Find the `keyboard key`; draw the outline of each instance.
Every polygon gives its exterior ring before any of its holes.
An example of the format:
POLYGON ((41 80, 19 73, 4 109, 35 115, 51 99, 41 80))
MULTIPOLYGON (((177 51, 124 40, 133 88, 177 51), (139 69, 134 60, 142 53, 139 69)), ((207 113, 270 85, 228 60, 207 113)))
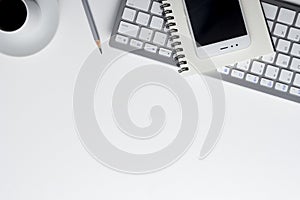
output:
POLYGON ((153 43, 159 45, 163 46, 166 42, 167 36, 166 34, 160 32, 156 32, 153 40, 153 43))
POLYGON ((228 75, 229 75, 230 69, 229 67, 221 67, 217 69, 217 71, 223 74, 228 75))
POLYGON ((160 48, 159 50, 159 54, 166 57, 171 57, 172 53, 172 52, 173 51, 162 48, 160 48))
POLYGON ((130 7, 145 11, 148 11, 150 6, 151 0, 127 0, 126 5, 130 7))
POLYGON ((291 45, 291 42, 286 40, 281 39, 278 41, 277 48, 276 47, 277 51, 285 53, 288 53, 291 45))
POLYGON ((275 19, 278 9, 278 7, 277 6, 262 2, 262 5, 264 9, 264 12, 266 16, 266 18, 273 20, 275 19))
POLYGON ((275 85, 275 89, 282 92, 287 92, 288 90, 288 85, 280 83, 276 83, 275 85))
POLYGON ((290 68, 291 69, 295 71, 300 72, 300 59, 294 58, 293 58, 290 68))
POLYGON ((257 61, 254 61, 252 65, 251 72, 258 75, 262 75, 265 67, 265 64, 257 61))
POLYGON ((128 36, 135 37, 137 36, 139 29, 140 28, 136 25, 131 24, 123 21, 122 20, 119 26, 118 32, 122 34, 124 34, 128 36))
POLYGON ((164 21, 163 18, 158 18, 160 17, 153 16, 150 24, 150 28, 160 30, 162 29, 164 21))
POLYGON ((291 27, 288 35, 288 39, 294 41, 299 42, 300 40, 300 29, 292 28, 291 27))
POLYGON ((300 44, 298 44, 294 43, 291 51, 291 55, 298 57, 300 57, 300 44))
POLYGON ((135 47, 133 48, 141 49, 143 45, 143 42, 133 39, 132 39, 130 43, 130 46, 135 47))
POLYGON ((273 36, 272 39, 274 45, 274 47, 276 43, 278 39, 278 38, 273 36))
POLYGON ((133 22, 136 14, 136 11, 132 9, 128 8, 125 8, 122 16, 122 19, 125 20, 133 22))
POLYGON ((276 36, 281 37, 285 37, 287 33, 288 26, 276 23, 278 24, 275 25, 274 34, 276 36))
POLYGON ((277 67, 273 67, 275 66, 268 65, 266 70, 265 75, 266 77, 272 79, 276 79, 278 75, 279 71, 279 68, 277 67))
POLYGON ((290 60, 290 56, 285 55, 281 54, 278 54, 277 61, 276 60, 276 65, 281 66, 279 67, 287 68, 289 64, 290 60))
POLYGON ((157 46, 150 44, 146 43, 144 48, 146 52, 147 51, 152 53, 156 53, 158 48, 157 47, 157 46))
POLYGON ((156 15, 162 16, 162 13, 163 11, 160 6, 163 4, 158 2, 153 2, 151 10, 151 14, 152 13, 156 15))
POLYGON ((153 31, 149 29, 145 28, 142 28, 140 33, 139 37, 141 40, 150 41, 152 37, 153 31))
POLYGON ((278 21, 285 24, 292 25, 294 21, 296 13, 297 12, 288 9, 282 8, 281 7, 278 17, 278 21))
POLYGON ((290 94, 300 97, 300 89, 293 87, 291 87, 290 92, 290 94))
POLYGON ((246 77, 246 81, 256 84, 258 83, 259 79, 259 77, 251 74, 247 74, 246 77))
POLYGON ((286 70, 282 70, 280 75, 279 80, 280 81, 284 83, 290 84, 292 80, 293 76, 293 72, 286 70))
POLYGON ((174 43, 170 40, 168 40, 167 45, 168 48, 172 48, 172 43, 174 43))
POLYGON ((294 83, 292 83, 296 86, 300 87, 300 74, 296 74, 294 81, 294 83))
POLYGON ((232 74, 231 72, 232 77, 240 79, 243 79, 245 74, 246 73, 236 70, 232 70, 232 74))
POLYGON ((248 71, 250 66, 251 61, 249 60, 241 62, 240 61, 237 65, 237 68, 245 71, 248 71))
POLYGON ((296 24, 295 25, 300 28, 300 14, 298 14, 298 19, 297 17, 296 24))
POLYGON ((115 40, 116 42, 124 44, 127 44, 129 39, 127 39, 129 38, 124 36, 118 35, 116 35, 115 40))
POLYGON ((139 24, 143 26, 147 26, 150 18, 150 15, 142 12, 139 12, 136 20, 136 23, 139 24))
POLYGON ((274 83, 275 82, 264 78, 262 78, 260 84, 261 85, 265 87, 272 88, 274 83))
POLYGON ((274 23, 274 22, 268 20, 267 23, 270 31, 272 31, 274 23))
POLYGON ((274 53, 267 55, 266 55, 262 57, 262 61, 272 64, 274 63, 276 55, 275 51, 274 53))

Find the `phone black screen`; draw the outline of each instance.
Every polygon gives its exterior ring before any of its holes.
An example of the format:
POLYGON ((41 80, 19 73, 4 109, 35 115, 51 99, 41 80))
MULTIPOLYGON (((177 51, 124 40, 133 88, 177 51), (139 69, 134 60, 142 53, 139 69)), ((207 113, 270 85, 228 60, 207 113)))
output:
POLYGON ((203 46, 231 39, 242 36, 247 35, 247 32, 242 13, 240 5, 239 0, 185 0, 192 27, 197 45, 203 46))

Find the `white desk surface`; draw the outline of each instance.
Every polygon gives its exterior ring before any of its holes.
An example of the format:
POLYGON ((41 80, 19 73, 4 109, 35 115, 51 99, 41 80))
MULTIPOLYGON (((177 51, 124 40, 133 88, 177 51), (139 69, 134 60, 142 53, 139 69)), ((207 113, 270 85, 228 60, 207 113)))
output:
MULTIPOLYGON (((300 199, 300 124, 300 105, 230 84, 225 83, 227 117, 225 123, 222 138, 211 155, 203 161, 197 160, 201 146, 196 142, 183 158, 172 166, 158 173, 139 176, 121 174, 104 167, 93 159, 82 146, 75 130, 72 107, 72 99, 74 84, 82 63, 94 49, 94 45, 84 12, 80 1, 62 0, 60 4, 61 10, 59 30, 51 44, 40 53, 26 58, 16 58, 0 55, 0 112, 0 199, 11 200, 36 200, 45 199, 66 200, 97 199, 114 200, 119 199, 142 200, 164 199, 213 200, 265 200, 300 199)), ((90 0, 93 10, 98 10, 95 16, 103 40, 108 41, 120 0, 90 0)), ((191 84, 196 88, 199 81, 197 77, 190 77, 191 84)))

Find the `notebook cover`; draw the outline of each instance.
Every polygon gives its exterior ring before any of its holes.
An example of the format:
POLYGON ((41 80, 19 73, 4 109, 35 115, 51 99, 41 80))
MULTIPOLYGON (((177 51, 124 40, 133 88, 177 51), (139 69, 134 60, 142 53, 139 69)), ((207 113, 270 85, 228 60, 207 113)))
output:
POLYGON ((189 20, 186 13, 185 5, 184 0, 166 0, 172 5, 168 8, 174 12, 170 15, 174 16, 174 22, 176 22, 176 28, 180 31, 176 34, 180 35, 180 41, 184 50, 186 57, 187 62, 188 60, 190 71, 182 73, 185 75, 192 75, 196 73, 203 73, 214 70, 219 67, 226 66, 237 62, 242 61, 264 55, 270 54, 274 52, 274 49, 269 30, 265 19, 260 0, 240 0, 241 4, 245 17, 246 23, 251 40, 251 43, 249 47, 245 49, 216 56, 205 59, 201 59, 197 56, 196 51, 196 47, 194 42, 190 31, 189 20))

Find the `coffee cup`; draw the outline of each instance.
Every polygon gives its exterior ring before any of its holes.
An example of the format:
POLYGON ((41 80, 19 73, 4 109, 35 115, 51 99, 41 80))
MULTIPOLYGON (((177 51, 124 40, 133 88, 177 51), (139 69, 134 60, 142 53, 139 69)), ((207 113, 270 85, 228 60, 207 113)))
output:
POLYGON ((0 52, 8 55, 17 56, 27 56, 38 52, 44 48, 52 39, 56 31, 58 26, 59 14, 58 4, 57 0, 0 0, 0 52))
POLYGON ((38 22, 40 15, 40 9, 36 2, 37 1, 29 0, 0 0, 0 31, 6 32, 9 33, 15 32, 22 29, 26 27, 30 29, 32 26, 36 26, 38 22))

